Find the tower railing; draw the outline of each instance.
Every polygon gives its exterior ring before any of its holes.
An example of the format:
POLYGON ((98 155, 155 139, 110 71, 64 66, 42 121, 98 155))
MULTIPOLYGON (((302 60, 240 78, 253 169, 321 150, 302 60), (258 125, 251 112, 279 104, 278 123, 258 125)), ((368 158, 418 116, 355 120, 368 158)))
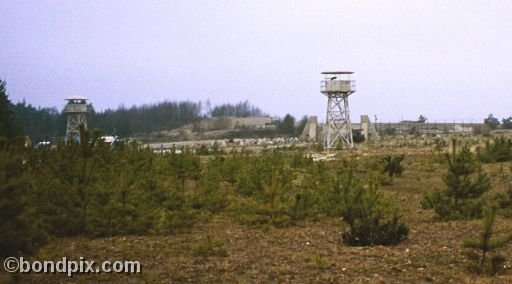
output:
POLYGON ((67 104, 64 109, 64 112, 67 113, 86 113, 87 111, 87 105, 85 104, 67 104))
POLYGON ((355 80, 322 80, 320 83, 320 88, 322 93, 326 94, 327 93, 346 93, 350 94, 356 91, 356 87, 355 80))

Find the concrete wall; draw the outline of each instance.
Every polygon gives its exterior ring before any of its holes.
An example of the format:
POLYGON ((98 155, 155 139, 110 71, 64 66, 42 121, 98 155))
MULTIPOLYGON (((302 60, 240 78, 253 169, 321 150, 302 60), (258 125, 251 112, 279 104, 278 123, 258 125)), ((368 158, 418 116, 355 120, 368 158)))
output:
POLYGON ((309 116, 303 131, 301 135, 300 136, 301 139, 305 141, 315 141, 317 140, 318 132, 318 120, 317 116, 309 116))

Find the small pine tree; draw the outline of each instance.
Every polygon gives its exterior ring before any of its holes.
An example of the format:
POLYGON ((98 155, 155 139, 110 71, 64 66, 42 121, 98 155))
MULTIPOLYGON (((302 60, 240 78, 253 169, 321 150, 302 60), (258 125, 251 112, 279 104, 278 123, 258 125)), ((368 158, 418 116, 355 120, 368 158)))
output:
POLYGON ((263 183, 263 189, 264 193, 268 200, 267 207, 270 220, 269 221, 270 225, 275 225, 280 219, 280 215, 284 208, 281 198, 285 185, 281 183, 278 174, 277 169, 273 168, 272 171, 272 178, 270 184, 263 183))
POLYGON ((277 168, 273 167, 271 180, 269 183, 265 182, 262 183, 262 195, 258 200, 250 198, 243 204, 241 205, 239 217, 243 223, 256 224, 265 224, 276 227, 283 227, 289 225, 292 220, 288 214, 290 205, 286 197, 288 185, 283 179, 277 168))
POLYGON ((217 159, 212 160, 206 169, 204 169, 199 183, 197 196, 194 196, 193 207, 197 209, 205 209, 211 212, 219 212, 223 209, 228 206, 228 201, 227 192, 222 183, 222 166, 223 164, 221 160, 216 158, 217 159))
POLYGON ((169 175, 180 182, 182 187, 185 188, 186 182, 188 180, 194 181, 196 187, 197 182, 198 182, 201 170, 200 169, 200 157, 187 148, 182 149, 179 152, 178 149, 172 148, 170 155, 165 156, 168 160, 169 164, 169 175))
POLYGON ((440 218, 444 220, 459 219, 469 219, 481 217, 481 209, 483 205, 482 195, 489 190, 491 186, 489 177, 477 163, 467 144, 458 153, 456 150, 456 141, 453 139, 452 144, 453 154, 446 153, 446 161, 448 165, 448 171, 443 178, 446 188, 442 191, 437 190, 428 192, 422 201, 422 206, 425 210, 433 208, 440 218))
POLYGON ((470 269, 480 274, 493 275, 497 273, 502 264, 506 259, 501 255, 493 253, 496 249, 502 248, 507 243, 512 240, 512 232, 503 237, 495 239, 492 239, 493 235, 493 227, 495 220, 497 210, 496 206, 491 208, 485 208, 484 213, 483 230, 481 234, 480 240, 465 239, 462 247, 469 248, 480 252, 478 254, 474 251, 468 253, 468 256, 472 261, 470 269))
MULTIPOLYGON (((373 182, 365 186, 355 180, 347 186, 343 188, 342 209, 342 216, 344 220, 349 226, 349 230, 343 233, 342 237, 344 242, 349 245, 356 246, 379 245, 393 245, 399 243, 407 237, 409 231, 407 226, 403 223, 399 221, 399 217, 394 211, 391 218, 386 218, 388 214, 387 210, 389 207, 382 194, 378 189, 377 183, 373 182)), ((349 177, 353 174, 349 172, 349 177)))
POLYGON ((382 172, 388 174, 390 178, 391 178, 396 175, 397 176, 401 176, 404 170, 404 166, 400 163, 404 160, 404 155, 395 155, 397 156, 390 155, 386 155, 382 160, 383 165, 382 172))
POLYGON ((239 172, 241 165, 242 159, 244 155, 235 151, 232 151, 231 155, 226 158, 220 156, 216 156, 214 160, 220 160, 219 166, 221 171, 223 180, 229 183, 233 187, 237 180, 237 176, 239 172))
POLYGON ((339 216, 339 214, 332 214, 335 210, 338 203, 333 204, 334 199, 331 195, 332 184, 332 177, 325 162, 320 161, 310 165, 305 172, 302 180, 298 188, 299 190, 295 196, 295 203, 293 209, 292 215, 295 220, 302 220, 306 218, 314 218, 320 214, 335 215, 339 216))
POLYGON ((443 155, 444 150, 448 145, 448 144, 444 139, 440 138, 436 138, 434 139, 433 154, 433 161, 440 163, 442 163, 444 160, 444 153, 443 155))

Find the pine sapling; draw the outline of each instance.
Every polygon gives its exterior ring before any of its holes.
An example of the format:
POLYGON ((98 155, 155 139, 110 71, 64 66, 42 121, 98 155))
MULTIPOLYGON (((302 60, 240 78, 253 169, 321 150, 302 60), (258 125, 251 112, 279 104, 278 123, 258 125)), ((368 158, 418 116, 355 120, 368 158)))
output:
POLYGON ((473 261, 471 268, 474 271, 480 274, 493 275, 498 271, 505 258, 501 255, 493 253, 495 250, 501 248, 512 239, 512 233, 510 233, 505 236, 500 238, 492 239, 493 235, 493 227, 495 220, 497 208, 495 207, 484 209, 484 215, 483 230, 481 234, 480 240, 474 240, 468 239, 464 240, 463 245, 466 248, 470 248, 479 251, 479 253, 469 253, 468 255, 473 261))
POLYGON ((400 163, 404 160, 404 155, 398 155, 394 156, 390 155, 386 155, 382 160, 383 166, 382 172, 388 174, 391 179, 394 175, 399 176, 403 173, 404 169, 403 165, 400 163))
POLYGON ((447 153, 446 158, 448 169, 447 173, 442 177, 446 187, 443 191, 436 190, 428 192, 422 202, 422 207, 425 209, 433 208, 441 219, 445 220, 462 219, 469 219, 481 217, 483 201, 481 196, 491 188, 490 180, 488 176, 476 161, 474 155, 466 144, 458 153, 456 150, 456 141, 453 139, 452 144, 453 150, 451 155, 447 153))
POLYGON ((262 185, 264 193, 268 200, 266 208, 269 215, 269 224, 274 225, 279 225, 284 221, 280 216, 285 207, 281 200, 283 193, 285 185, 281 182, 280 177, 276 168, 272 168, 272 173, 271 184, 264 183, 262 185))

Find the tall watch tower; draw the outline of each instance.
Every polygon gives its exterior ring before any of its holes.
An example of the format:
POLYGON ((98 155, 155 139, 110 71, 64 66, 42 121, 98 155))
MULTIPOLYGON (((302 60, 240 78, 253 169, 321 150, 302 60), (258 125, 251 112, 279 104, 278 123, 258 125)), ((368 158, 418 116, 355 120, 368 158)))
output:
POLYGON ((351 75, 355 72, 345 71, 332 71, 330 72, 321 72, 324 78, 321 82, 321 93, 327 97, 327 108, 325 138, 325 148, 330 149, 336 147, 339 142, 349 148, 353 148, 353 142, 348 97, 355 92, 355 81, 351 80, 351 75))
POLYGON ((68 118, 67 120, 66 137, 66 142, 80 142, 80 136, 79 125, 83 124, 85 129, 87 129, 87 123, 86 119, 87 109, 87 99, 83 97, 72 97, 66 99, 67 103, 65 107, 63 112, 67 114, 68 118))

